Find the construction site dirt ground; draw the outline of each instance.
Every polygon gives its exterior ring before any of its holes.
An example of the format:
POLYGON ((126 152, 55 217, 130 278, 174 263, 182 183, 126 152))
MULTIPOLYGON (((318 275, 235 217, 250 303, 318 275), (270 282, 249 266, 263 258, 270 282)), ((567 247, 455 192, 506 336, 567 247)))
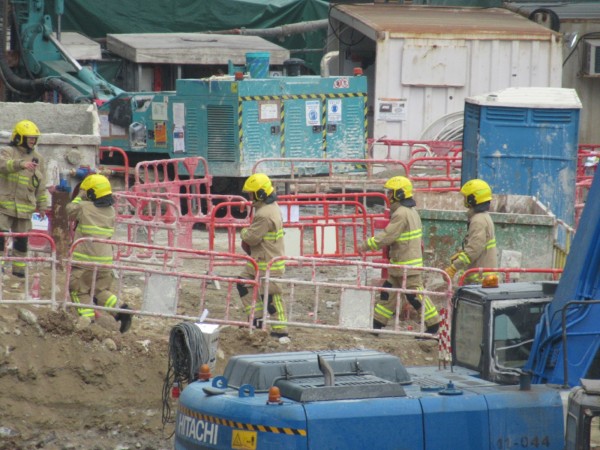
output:
MULTIPOLYGON (((169 339, 171 330, 182 321, 150 316, 135 316, 130 330, 123 334, 119 333, 119 324, 105 311, 94 322, 78 317, 75 310, 32 305, 2 304, 0 312, 0 450, 37 449, 90 449, 94 450, 133 449, 173 449, 174 423, 163 423, 163 387, 169 364, 169 339)), ((365 332, 355 332, 318 328, 290 327, 290 340, 280 341, 261 330, 254 331, 229 325, 220 327, 215 374, 221 374, 229 358, 233 355, 274 352, 360 348, 380 350, 399 356, 406 366, 438 364, 438 343, 433 340, 418 340, 413 337, 386 334, 378 336, 365 332)), ((3 299, 10 298, 22 282, 9 275, 3 275, 3 299)), ((314 297, 297 300, 296 313, 309 316, 314 297), (304 309, 297 308, 306 302, 304 309)), ((49 272, 41 272, 42 299, 48 294, 51 281, 49 272)), ((140 308, 139 292, 128 291, 126 300, 136 309, 140 308)), ((58 298, 63 298, 64 274, 59 273, 57 278, 58 298)), ((180 294, 183 303, 194 294, 184 285, 180 294)), ((235 292, 234 313, 241 317, 241 306, 235 292)), ((413 313, 407 320, 416 328, 418 317, 413 313)), ((325 320, 328 312, 324 305, 320 316, 325 320)), ((212 293, 217 296, 224 296, 223 289, 212 293)))

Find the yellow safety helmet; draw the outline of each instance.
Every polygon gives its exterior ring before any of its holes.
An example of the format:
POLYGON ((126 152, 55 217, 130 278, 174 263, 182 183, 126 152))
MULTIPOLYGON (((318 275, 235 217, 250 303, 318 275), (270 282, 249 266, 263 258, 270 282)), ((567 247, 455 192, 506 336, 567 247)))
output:
POLYGON ((388 197, 393 201, 400 201, 404 199, 408 199, 412 197, 413 193, 413 186, 411 182, 407 177, 401 176, 396 176, 391 178, 385 183, 384 188, 389 190, 392 195, 388 197))
POLYGON ((108 195, 112 194, 112 191, 110 181, 105 176, 98 174, 93 174, 86 177, 81 184, 80 188, 85 192, 88 198, 92 201, 99 199, 108 195))
POLYGON ((25 138, 28 137, 33 137, 38 138, 41 134, 36 124, 31 121, 27 120, 22 120, 16 124, 13 130, 11 137, 11 143, 18 145, 26 145, 25 138))
POLYGON ((489 185, 484 181, 480 179, 474 179, 465 183, 460 190, 460 192, 464 197, 464 203, 465 207, 469 208, 492 200, 492 191, 489 185))
POLYGON ((247 178, 245 182, 242 191, 253 194, 253 199, 257 201, 264 201, 267 197, 273 193, 274 189, 272 183, 270 179, 266 174, 260 173, 256 173, 247 178))

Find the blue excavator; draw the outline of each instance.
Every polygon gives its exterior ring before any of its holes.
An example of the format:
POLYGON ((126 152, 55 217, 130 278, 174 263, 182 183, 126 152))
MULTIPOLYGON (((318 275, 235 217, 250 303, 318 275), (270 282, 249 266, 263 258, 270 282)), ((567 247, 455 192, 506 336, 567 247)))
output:
POLYGON ((396 356, 370 350, 299 352, 234 356, 230 359, 221 377, 200 377, 185 386, 179 399, 175 421, 175 449, 180 450, 220 449, 336 449, 485 450, 533 449, 580 450, 594 448, 592 442, 600 442, 600 292, 600 176, 595 176, 561 280, 507 283, 489 287, 475 285, 460 287, 454 294, 451 329, 452 363, 447 367, 405 367, 396 356))

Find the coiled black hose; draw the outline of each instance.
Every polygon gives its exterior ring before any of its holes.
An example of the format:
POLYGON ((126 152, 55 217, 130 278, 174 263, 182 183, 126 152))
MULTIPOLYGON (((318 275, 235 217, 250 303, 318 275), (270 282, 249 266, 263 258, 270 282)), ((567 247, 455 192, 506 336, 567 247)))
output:
POLYGON ((172 414, 170 402, 171 396, 171 390, 175 382, 182 391, 184 384, 188 384, 196 380, 199 368, 203 364, 208 363, 210 355, 209 341, 204 336, 201 330, 195 323, 187 322, 182 322, 171 329, 169 341, 169 354, 168 367, 163 386, 162 397, 163 406, 162 413, 162 418, 163 426, 174 421, 174 415, 172 414))

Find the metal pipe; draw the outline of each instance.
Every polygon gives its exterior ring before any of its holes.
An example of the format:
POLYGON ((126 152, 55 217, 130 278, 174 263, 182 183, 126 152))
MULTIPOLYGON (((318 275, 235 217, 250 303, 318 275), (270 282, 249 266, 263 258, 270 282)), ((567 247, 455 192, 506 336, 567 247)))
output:
POLYGON ((334 372, 332 368, 326 360, 320 355, 318 355, 318 364, 319 370, 323 373, 324 377, 324 386, 335 386, 335 376, 334 372))
POLYGON ((49 35, 48 37, 51 42, 55 45, 62 55, 79 73, 83 68, 76 59, 72 57, 61 43, 60 41, 56 39, 53 35, 49 35))
POLYGON ((580 301, 571 301, 566 303, 561 312, 561 338, 563 346, 563 378, 564 376, 563 384, 562 388, 568 388, 568 365, 567 342, 567 330, 566 321, 567 309, 572 305, 583 305, 600 304, 600 300, 584 300, 580 301))
POLYGON ((291 24, 265 29, 256 29, 236 28, 227 30, 211 31, 207 33, 216 34, 227 34, 250 35, 265 37, 284 37, 296 34, 300 34, 313 31, 324 29, 328 28, 328 19, 319 19, 321 20, 310 21, 291 24))
POLYGON ((321 58, 320 67, 321 76, 323 77, 327 77, 330 75, 329 64, 332 59, 336 57, 339 57, 339 51, 331 51, 327 53, 321 58))

